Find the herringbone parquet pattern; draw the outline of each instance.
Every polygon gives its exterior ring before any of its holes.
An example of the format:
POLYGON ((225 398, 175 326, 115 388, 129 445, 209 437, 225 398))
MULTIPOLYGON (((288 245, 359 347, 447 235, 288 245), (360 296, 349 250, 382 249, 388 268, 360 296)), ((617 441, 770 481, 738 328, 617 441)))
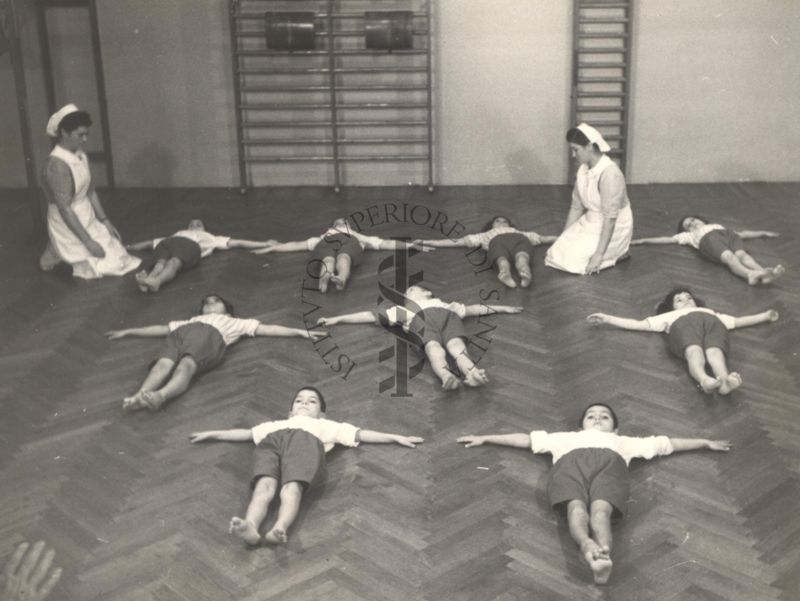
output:
MULTIPOLYGON (((255 256, 238 250, 214 255, 152 297, 138 293, 130 277, 93 282, 73 281, 63 269, 46 275, 36 270, 39 245, 30 238, 24 198, 8 193, 0 207, 2 294, 0 298, 0 559, 22 538, 48 540, 65 570, 56 598, 72 601, 287 600, 486 601, 610 599, 620 600, 789 601, 800 596, 800 522, 795 514, 800 485, 798 340, 800 336, 800 276, 792 260, 800 250, 797 184, 631 186, 638 236, 667 234, 683 214, 697 211, 739 228, 780 230, 781 239, 749 241, 752 252, 767 263, 784 262, 789 272, 772 287, 754 289, 682 247, 635 247, 632 260, 595 278, 573 277, 545 268, 538 249, 532 290, 504 290, 462 250, 442 250, 411 258, 410 271, 423 271, 425 282, 444 298, 474 303, 495 289, 492 301, 525 306, 524 314, 468 320, 474 352, 493 380, 488 388, 442 393, 428 366, 408 384, 409 398, 377 393, 379 382, 393 375, 393 359, 378 363, 378 353, 394 344, 391 334, 370 326, 338 326, 316 347, 300 339, 258 338, 232 346, 223 365, 197 381, 190 391, 159 414, 122 414, 121 397, 135 389, 159 341, 148 338, 107 342, 101 332, 113 328, 161 323, 191 314, 202 294, 215 291, 232 299, 239 315, 297 327, 304 319, 375 307, 378 264, 385 253, 367 253, 345 293, 320 294, 302 290, 303 254, 255 256), (729 454, 689 453, 632 465, 631 515, 615 529, 615 572, 607 589, 595 588, 563 525, 547 506, 545 487, 550 458, 498 446, 464 450, 454 440, 461 434, 569 428, 587 401, 611 402, 618 410, 626 433, 731 438, 736 448, 729 454), (246 507, 253 452, 250 444, 218 443, 191 445, 187 436, 194 430, 245 426, 284 416, 295 388, 312 382, 327 393, 330 417, 370 428, 425 436, 427 442, 414 450, 386 444, 336 450, 329 455, 327 484, 308 495, 286 547, 248 549, 227 534, 227 521, 246 507), (745 385, 729 399, 701 395, 658 335, 588 327, 583 318, 594 310, 643 317, 672 283, 689 283, 710 305, 737 315, 777 307, 780 322, 733 332, 730 362, 744 375, 745 385), (357 363, 344 381, 331 367, 342 352, 357 363)), ((203 217, 211 231, 239 237, 296 240, 317 234, 339 214, 381 215, 387 203, 427 206, 475 230, 496 212, 515 216, 519 225, 548 234, 561 230, 569 194, 563 187, 444 188, 432 195, 413 189, 351 189, 338 196, 315 189, 258 190, 245 197, 223 191, 120 191, 103 197, 127 241, 173 232, 193 217, 203 217)), ((368 234, 435 237, 425 226, 368 227, 368 234)))

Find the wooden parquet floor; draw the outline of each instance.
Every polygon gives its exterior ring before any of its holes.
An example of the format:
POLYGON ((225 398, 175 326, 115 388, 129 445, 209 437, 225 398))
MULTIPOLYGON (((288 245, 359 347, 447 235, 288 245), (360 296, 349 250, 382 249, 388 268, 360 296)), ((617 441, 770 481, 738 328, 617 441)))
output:
MULTIPOLYGON (((800 435, 798 345, 800 338, 800 270, 794 259, 800 251, 800 184, 772 184, 631 186, 637 236, 671 234, 680 215, 698 211, 738 228, 779 230, 781 238, 747 243, 757 258, 786 265, 789 272, 772 287, 752 288, 683 247, 635 247, 632 260, 595 278, 573 277, 544 267, 542 250, 537 250, 532 290, 504 290, 461 250, 442 250, 410 258, 408 267, 444 298, 474 303, 493 289, 498 302, 524 305, 525 313, 466 322, 492 383, 485 389, 443 393, 428 366, 408 383, 409 398, 378 392, 379 382, 393 376, 394 358, 379 362, 379 353, 395 344, 392 334, 371 326, 339 326, 316 348, 301 339, 258 338, 232 346, 224 362, 160 414, 122 414, 121 398, 136 388, 160 341, 134 338, 109 343, 101 334, 111 328, 154 324, 188 316, 204 293, 216 291, 232 299, 240 316, 256 316, 264 322, 300 326, 306 311, 310 318, 375 307, 379 264, 389 253, 368 252, 345 294, 303 292, 304 254, 256 256, 239 250, 215 254, 155 295, 140 295, 130 277, 91 282, 73 281, 66 269, 40 274, 36 263, 42 244, 31 233, 29 210, 22 195, 5 191, 0 206, 0 404, 0 561, 23 539, 47 539, 65 572, 55 598, 68 601, 290 601, 492 601, 612 599, 616 601, 792 601, 800 598, 800 435), (633 465, 630 516, 615 529, 615 571, 607 588, 595 588, 564 527, 547 505, 545 486, 550 459, 522 450, 489 446, 466 450, 454 441, 461 434, 569 429, 589 400, 613 403, 628 434, 658 433, 732 439, 736 448, 728 454, 686 453, 633 465), (330 453, 326 486, 307 495, 287 546, 249 550, 227 534, 228 519, 246 509, 253 445, 228 443, 189 444, 190 431, 245 426, 285 416, 293 391, 306 382, 325 390, 331 418, 375 429, 421 435, 427 442, 416 449, 371 444, 330 453), (739 315, 777 307, 781 321, 733 332, 730 364, 742 372, 745 383, 731 398, 702 396, 658 335, 588 327, 583 318, 594 310, 641 317, 674 284, 687 283, 714 308, 739 315), (330 368, 339 352, 357 363, 345 380, 330 368)), ((547 235, 560 232, 570 195, 565 187, 443 188, 431 194, 416 188, 344 190, 340 195, 317 189, 257 190, 245 196, 218 190, 127 190, 102 195, 125 240, 135 241, 174 232, 193 217, 203 218, 212 232, 245 238, 301 239, 320 233, 335 216, 360 211, 380 215, 387 203, 425 206, 474 231, 496 212, 515 216, 518 224, 547 235)), ((369 226, 368 234, 435 237, 421 225, 369 226)))

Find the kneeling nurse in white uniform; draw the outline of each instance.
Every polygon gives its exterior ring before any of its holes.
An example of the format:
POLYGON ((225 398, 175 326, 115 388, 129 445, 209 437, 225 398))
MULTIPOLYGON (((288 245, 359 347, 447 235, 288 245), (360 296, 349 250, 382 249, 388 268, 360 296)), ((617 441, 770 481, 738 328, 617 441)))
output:
POLYGON ((48 201, 47 224, 50 242, 40 260, 41 269, 50 270, 62 260, 73 267, 73 276, 86 279, 92 279, 110 275, 123 275, 139 267, 140 259, 128 254, 121 242, 119 233, 108 218, 92 185, 88 160, 84 150, 91 122, 90 115, 70 103, 51 116, 46 129, 48 135, 57 140, 44 168, 44 187, 48 201))
POLYGON ((627 255, 633 231, 633 219, 624 177, 619 167, 606 154, 611 148, 597 130, 584 123, 569 130, 566 137, 573 155, 580 163, 572 195, 572 201, 564 230, 550 248, 544 261, 548 266, 575 274, 591 274, 612 266, 627 255))

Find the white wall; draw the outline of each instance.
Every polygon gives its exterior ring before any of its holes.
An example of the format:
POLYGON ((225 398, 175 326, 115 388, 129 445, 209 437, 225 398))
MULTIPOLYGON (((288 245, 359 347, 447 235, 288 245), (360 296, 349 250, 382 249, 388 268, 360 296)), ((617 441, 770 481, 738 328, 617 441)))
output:
MULTIPOLYGON (((749 180, 800 180, 800 151, 796 142, 800 129, 800 71, 795 58, 800 55, 800 2, 792 0, 672 0, 668 2, 640 0, 637 6, 629 178, 631 182, 701 182, 749 180)), ((566 0, 434 0, 434 56, 436 179, 440 185, 563 184, 568 168, 563 133, 568 126, 571 37, 571 3, 566 0)), ((220 0, 119 0, 98 3, 117 184, 125 186, 235 186, 238 180, 227 3, 220 0)), ((6 55, 0 60, 0 187, 25 186, 11 66, 6 55)), ((49 148, 41 131, 47 118, 37 44, 28 1, 24 17, 26 65, 38 161, 42 161, 49 148)), ((344 184, 423 182, 419 167, 392 172, 371 164, 349 168, 344 184)), ((257 170, 256 184, 325 183, 326 171, 293 166, 257 170)))

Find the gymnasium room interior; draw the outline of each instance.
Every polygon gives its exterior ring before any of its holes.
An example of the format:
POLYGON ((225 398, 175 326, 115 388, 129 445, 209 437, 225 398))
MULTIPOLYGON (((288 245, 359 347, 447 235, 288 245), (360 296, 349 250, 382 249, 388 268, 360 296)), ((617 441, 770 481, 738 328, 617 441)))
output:
POLYGON ((800 411, 800 274, 792 258, 800 253, 800 1, 670 0, 0 0, 0 566, 0 599, 86 601, 578 601, 792 601, 800 598, 800 411), (335 446, 302 428, 325 467, 291 485, 258 470, 265 451, 248 430, 262 423, 287 419, 307 385, 325 397, 325 419, 355 425, 355 439, 335 446), (194 350, 163 359, 175 331, 204 311, 209 297, 228 301, 249 331, 205 367, 194 350), (614 409, 621 439, 663 440, 670 449, 631 455, 585 444, 556 461, 531 432, 574 433, 584 428, 583 411, 595 403, 614 409), (554 511, 557 467, 583 450, 614 458, 623 502, 612 503, 587 480, 554 511), (654 325, 663 298, 677 311, 678 290, 689 290, 696 305, 688 313, 722 325, 713 344, 677 341, 678 326, 654 325), (218 250, 164 259, 157 249, 199 219, 218 250), (241 534, 262 483, 280 484, 254 533, 241 534), (345 218, 350 255, 318 255, 336 218, 345 218), (416 284, 443 301, 415 314, 404 291, 416 284), (292 489, 303 494, 287 533, 275 531, 292 489), (434 311, 447 313, 453 338, 430 339, 434 311), (687 216, 720 225, 689 244, 687 216), (731 245, 712 257, 705 241, 724 232, 731 245), (162 389, 147 383, 163 360, 171 363, 162 389), (496 236, 522 244, 495 261, 496 236), (404 304, 409 321, 386 321, 387 307, 404 304), (168 277, 155 273, 155 260, 178 269, 168 277), (578 269, 566 269, 556 256, 577 256, 578 269), (601 512, 615 509, 609 536, 601 512))

